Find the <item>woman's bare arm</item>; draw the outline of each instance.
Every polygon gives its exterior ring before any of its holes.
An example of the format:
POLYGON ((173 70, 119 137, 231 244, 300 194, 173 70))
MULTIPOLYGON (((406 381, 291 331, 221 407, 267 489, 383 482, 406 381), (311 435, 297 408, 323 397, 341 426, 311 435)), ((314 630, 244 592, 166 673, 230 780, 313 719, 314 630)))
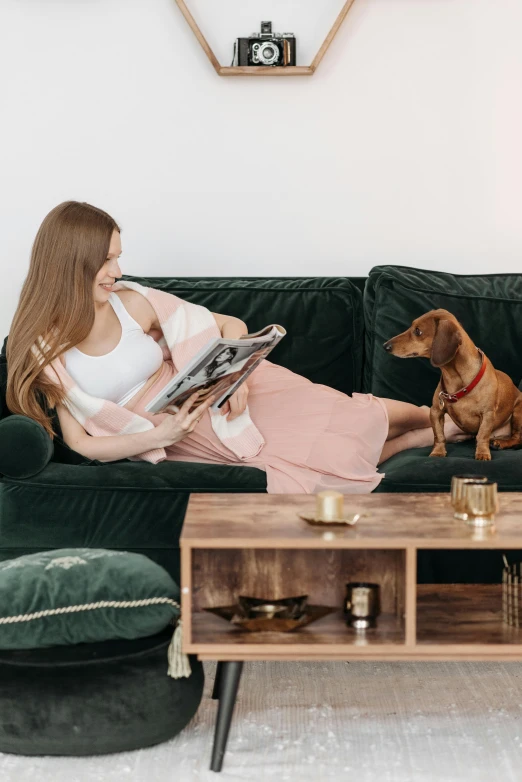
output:
POLYGON ((248 330, 246 324, 236 317, 223 315, 218 313, 212 313, 220 330, 223 337, 233 339, 238 339, 242 336, 247 334, 248 330))
POLYGON ((104 462, 114 461, 136 455, 163 445, 158 439, 155 428, 144 432, 122 435, 98 436, 90 436, 64 405, 58 404, 57 411, 64 441, 70 448, 89 459, 94 459, 104 462))

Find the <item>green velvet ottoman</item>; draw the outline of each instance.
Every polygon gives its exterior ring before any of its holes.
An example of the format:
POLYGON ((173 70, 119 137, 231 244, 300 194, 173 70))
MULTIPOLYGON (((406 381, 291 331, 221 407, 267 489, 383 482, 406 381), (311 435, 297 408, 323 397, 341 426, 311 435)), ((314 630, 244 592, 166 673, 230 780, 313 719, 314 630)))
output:
POLYGON ((134 750, 168 740, 181 731, 195 714, 201 701, 204 679, 202 664, 194 657, 190 657, 192 673, 188 678, 174 679, 167 675, 168 662, 167 651, 172 635, 172 626, 155 635, 135 640, 108 641, 39 649, 0 651, 0 752, 27 755, 91 755, 134 750))

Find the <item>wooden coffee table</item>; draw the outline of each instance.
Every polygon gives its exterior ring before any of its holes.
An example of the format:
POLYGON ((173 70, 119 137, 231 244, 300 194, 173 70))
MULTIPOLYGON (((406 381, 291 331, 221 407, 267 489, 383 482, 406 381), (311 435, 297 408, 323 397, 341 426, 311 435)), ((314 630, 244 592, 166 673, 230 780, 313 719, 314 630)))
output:
POLYGON ((243 663, 254 660, 432 660, 518 661, 522 659, 522 630, 502 623, 501 568, 498 585, 417 585, 417 551, 421 549, 522 549, 522 493, 502 493, 495 527, 478 530, 453 519, 449 494, 431 493, 345 495, 345 511, 366 513, 354 527, 319 529, 300 519, 297 514, 315 512, 315 496, 307 495, 226 494, 191 494, 181 538, 183 650, 205 660, 219 661, 213 697, 220 700, 210 769, 221 770, 243 663), (306 594, 310 604, 338 607, 336 611, 294 632, 248 632, 203 609, 234 604, 240 594, 270 600, 306 594), (382 612, 375 627, 362 633, 347 626, 341 610, 348 581, 368 581, 380 584, 382 612))

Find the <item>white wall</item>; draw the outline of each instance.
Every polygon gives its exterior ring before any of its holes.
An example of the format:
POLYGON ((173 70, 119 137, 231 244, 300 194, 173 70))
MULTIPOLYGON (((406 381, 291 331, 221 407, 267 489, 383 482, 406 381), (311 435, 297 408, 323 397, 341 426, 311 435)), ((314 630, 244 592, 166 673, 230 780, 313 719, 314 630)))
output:
MULTIPOLYGON (((123 225, 123 273, 167 275, 365 275, 374 264, 393 263, 464 272, 518 271, 522 244, 522 101, 522 3, 518 0, 357 0, 313 78, 219 78, 172 0, 0 0, 0 337, 7 333, 27 268, 31 244, 41 220, 52 207, 66 199, 86 200, 107 210, 123 225)), ((261 19, 273 19, 275 30, 297 33, 302 63, 310 62, 342 4, 340 0, 187 0, 222 64, 230 64, 233 38, 257 31, 261 19)))

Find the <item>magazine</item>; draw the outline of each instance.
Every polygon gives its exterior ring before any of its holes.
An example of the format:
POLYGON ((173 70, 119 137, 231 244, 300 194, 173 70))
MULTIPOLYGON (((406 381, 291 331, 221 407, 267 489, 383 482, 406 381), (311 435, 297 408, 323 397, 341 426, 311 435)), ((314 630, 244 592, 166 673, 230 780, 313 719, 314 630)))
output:
POLYGON ((217 338, 200 350, 194 357, 145 407, 146 412, 155 413, 160 412, 168 406, 173 405, 179 408, 193 393, 200 390, 200 395, 191 409, 202 403, 210 395, 219 395, 211 406, 214 411, 222 407, 260 363, 267 356, 286 334, 286 330, 280 325, 272 324, 257 332, 245 335, 238 339, 217 338))

